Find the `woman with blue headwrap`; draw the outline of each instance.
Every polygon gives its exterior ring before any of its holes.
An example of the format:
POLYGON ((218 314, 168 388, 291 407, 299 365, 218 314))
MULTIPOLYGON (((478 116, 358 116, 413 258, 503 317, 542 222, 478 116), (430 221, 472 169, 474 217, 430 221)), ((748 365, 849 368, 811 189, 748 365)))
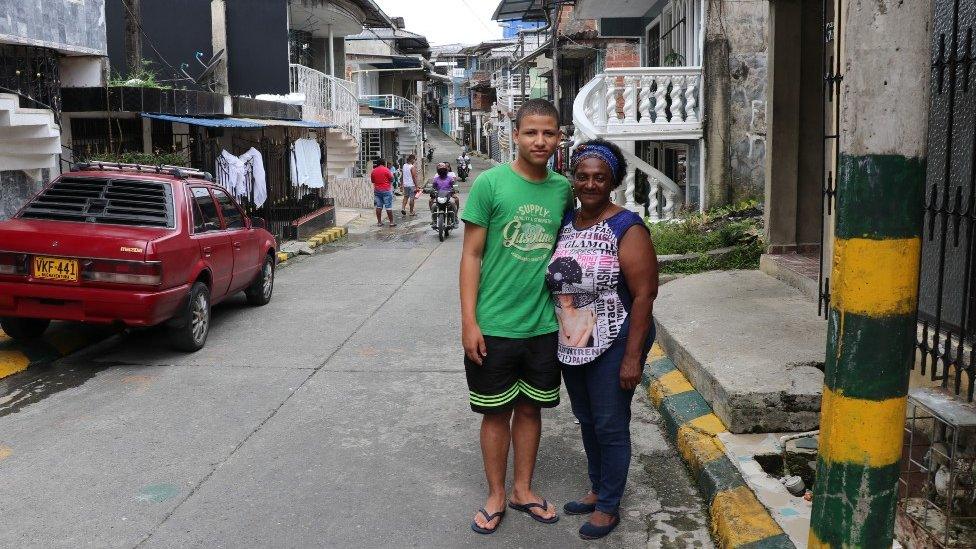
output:
POLYGON ((566 514, 591 515, 578 532, 583 539, 598 539, 607 535, 620 523, 619 505, 625 487, 631 456, 630 425, 632 397, 641 377, 643 365, 654 339, 652 310, 658 287, 657 258, 646 226, 640 216, 611 202, 611 194, 623 181, 628 166, 618 146, 607 141, 593 140, 580 145, 571 157, 572 184, 580 207, 566 214, 546 280, 553 295, 560 326, 558 352, 565 384, 574 414, 580 423, 584 449, 587 456, 590 490, 585 496, 564 506, 566 514), (596 322, 581 324, 579 319, 592 317, 596 322), (581 325, 589 332, 578 334, 581 325))

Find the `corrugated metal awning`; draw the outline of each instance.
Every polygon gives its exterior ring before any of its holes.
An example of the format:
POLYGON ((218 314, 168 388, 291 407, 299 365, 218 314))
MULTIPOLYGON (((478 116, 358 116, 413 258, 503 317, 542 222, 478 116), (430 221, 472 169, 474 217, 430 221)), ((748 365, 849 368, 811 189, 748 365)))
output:
POLYGON ((540 17, 544 17, 541 13, 543 9, 543 0, 501 0, 494 13, 492 19, 496 21, 527 20, 539 20, 540 17))
POLYGON ((140 113, 141 117, 204 127, 258 129, 266 127, 278 127, 282 126, 312 128, 328 128, 337 126, 314 121, 298 120, 276 120, 245 118, 207 118, 148 113, 140 113))
POLYGON ((262 128, 262 124, 231 118, 207 118, 148 113, 140 113, 140 116, 147 118, 185 124, 205 127, 222 128, 262 128))

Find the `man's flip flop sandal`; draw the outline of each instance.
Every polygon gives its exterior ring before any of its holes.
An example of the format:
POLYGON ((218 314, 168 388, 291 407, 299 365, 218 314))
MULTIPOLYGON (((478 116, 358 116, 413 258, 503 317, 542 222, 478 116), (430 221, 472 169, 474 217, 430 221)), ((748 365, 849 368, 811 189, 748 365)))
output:
MULTIPOLYGON (((503 520, 499 519, 494 528, 484 528, 478 525, 476 521, 472 521, 471 527, 474 532, 481 534, 490 534, 494 533, 500 525, 503 520)), ((478 511, 486 518, 486 525, 496 518, 503 517, 505 513, 505 510, 490 514, 483 508, 478 511)))
POLYGON ((544 499, 540 504, 536 502, 525 504, 518 504, 513 502, 509 502, 509 507, 515 510, 526 513, 533 519, 541 523, 550 524, 557 522, 559 519, 558 513, 552 517, 547 518, 537 515, 530 510, 533 508, 539 508, 543 510, 548 510, 548 501, 544 499))

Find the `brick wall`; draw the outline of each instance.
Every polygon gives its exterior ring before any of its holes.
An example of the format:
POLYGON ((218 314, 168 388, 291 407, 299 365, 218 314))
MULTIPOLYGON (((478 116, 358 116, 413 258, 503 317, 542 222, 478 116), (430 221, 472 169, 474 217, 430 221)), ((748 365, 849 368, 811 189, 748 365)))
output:
POLYGON ((640 67, 640 52, 638 43, 629 41, 622 40, 607 43, 605 53, 605 66, 609 68, 640 67))

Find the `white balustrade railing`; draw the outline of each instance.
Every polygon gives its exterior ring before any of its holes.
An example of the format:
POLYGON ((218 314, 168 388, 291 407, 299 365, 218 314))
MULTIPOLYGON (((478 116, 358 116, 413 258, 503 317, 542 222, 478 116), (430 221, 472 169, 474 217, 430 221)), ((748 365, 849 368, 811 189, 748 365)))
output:
POLYGON ((309 119, 337 126, 345 131, 359 143, 361 136, 359 109, 359 102, 355 83, 328 75, 309 67, 297 64, 290 64, 290 93, 302 96, 303 116, 309 119))
MULTIPOLYGON (((573 116, 576 143, 586 139, 602 138, 623 143, 639 140, 697 139, 702 136, 700 103, 701 67, 629 67, 607 69, 592 79, 581 88, 574 101, 573 116)), ((674 181, 639 157, 626 147, 621 147, 630 167, 622 188, 616 200, 632 210, 641 209, 635 199, 636 170, 644 171, 650 184, 648 211, 653 220, 674 218, 677 208, 683 201, 683 191, 674 181)))
POLYGON ((403 117, 409 129, 418 136, 422 134, 420 111, 418 106, 413 102, 402 96, 390 94, 384 94, 380 95, 364 95, 360 96, 360 103, 364 105, 391 110, 404 113, 403 117))
POLYGON ((595 78, 597 84, 587 89, 587 96, 583 98, 583 105, 591 122, 602 134, 668 134, 673 138, 700 138, 702 129, 700 110, 701 67, 630 67, 607 69, 595 78))

